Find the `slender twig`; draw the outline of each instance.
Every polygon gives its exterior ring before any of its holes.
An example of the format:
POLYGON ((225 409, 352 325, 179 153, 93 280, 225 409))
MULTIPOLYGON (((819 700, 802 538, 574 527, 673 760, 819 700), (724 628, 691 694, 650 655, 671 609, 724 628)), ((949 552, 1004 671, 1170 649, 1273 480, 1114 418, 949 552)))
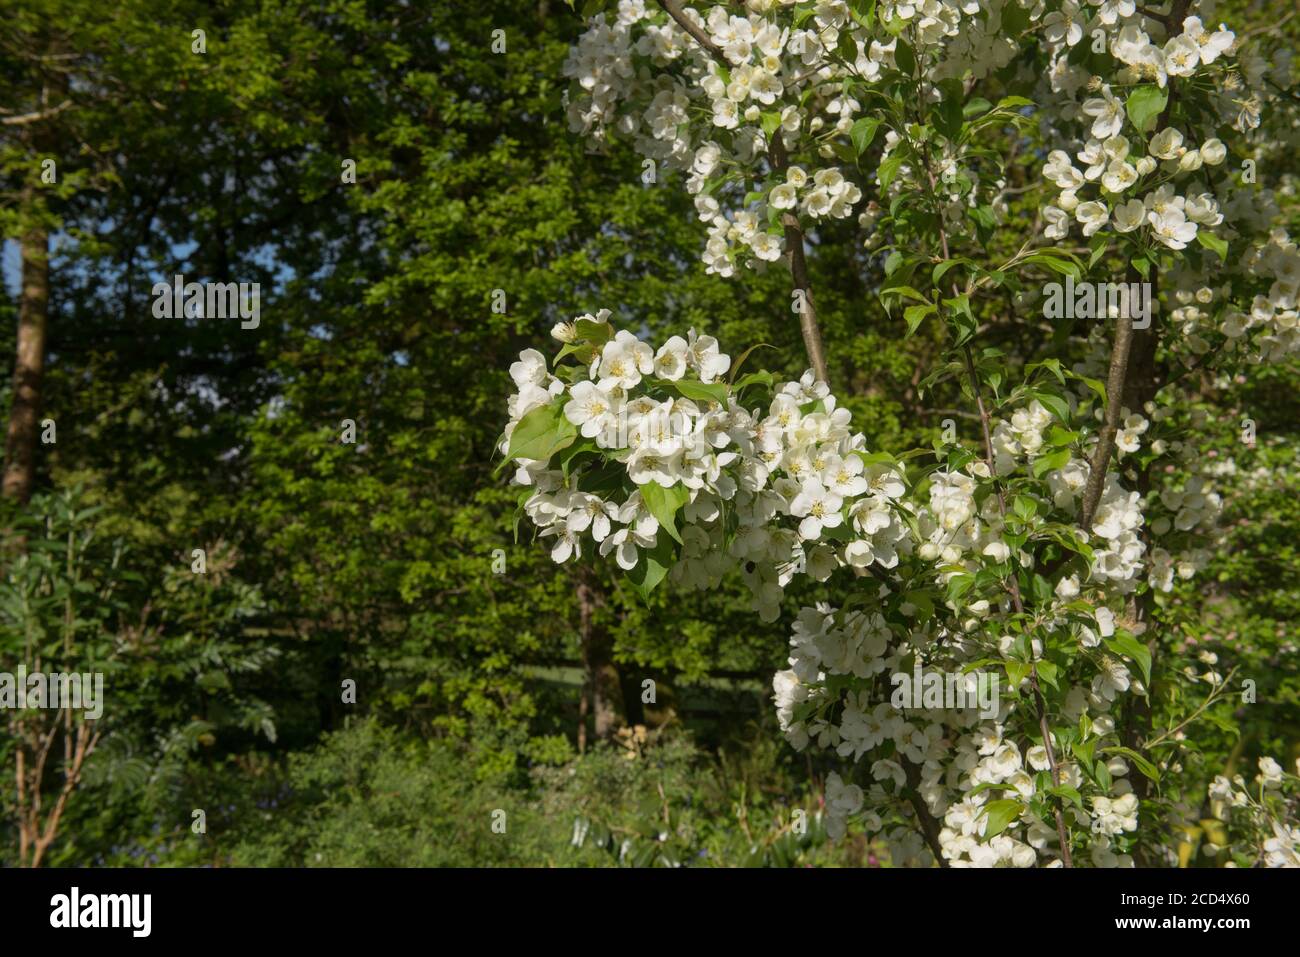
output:
POLYGON ((1272 33, 1276 35, 1278 30, 1297 15, 1297 10, 1293 9, 1280 19, 1242 32, 1237 35, 1237 42, 1238 46, 1246 39, 1264 33, 1272 33))
POLYGON ((1238 668, 1234 666, 1229 672, 1210 692, 1200 706, 1195 709, 1193 713, 1180 723, 1162 733, 1156 737, 1143 743, 1143 750, 1150 750, 1179 732, 1200 717, 1206 709, 1226 692, 1238 668))

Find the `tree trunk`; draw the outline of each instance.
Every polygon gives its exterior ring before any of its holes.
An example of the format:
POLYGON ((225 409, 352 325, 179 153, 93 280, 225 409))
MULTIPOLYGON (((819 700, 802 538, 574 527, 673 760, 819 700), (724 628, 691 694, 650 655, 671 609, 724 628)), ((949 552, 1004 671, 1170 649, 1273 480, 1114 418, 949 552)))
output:
MULTIPOLYGON (((612 641, 606 628, 596 620, 596 611, 602 600, 589 572, 584 570, 578 584, 577 591, 580 616, 580 634, 584 672, 584 697, 589 700, 594 724, 594 737, 599 740, 610 739, 624 722, 623 699, 619 675, 612 659, 612 641)), ((585 742, 585 709, 580 706, 580 722, 579 737, 580 751, 585 742)))
POLYGON ((48 234, 45 228, 30 228, 21 238, 21 288, 12 405, 6 440, 2 495, 27 503, 35 482, 36 448, 40 425, 40 412, 48 317, 49 285, 48 234))

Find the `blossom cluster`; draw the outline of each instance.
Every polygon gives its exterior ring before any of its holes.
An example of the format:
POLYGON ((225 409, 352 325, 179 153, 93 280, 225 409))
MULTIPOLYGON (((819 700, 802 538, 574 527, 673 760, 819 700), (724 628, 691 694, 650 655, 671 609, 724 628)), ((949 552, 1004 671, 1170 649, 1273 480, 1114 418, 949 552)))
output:
MULTIPOLYGON (((1084 237, 1091 237, 1108 224, 1120 235, 1146 229, 1153 240, 1172 250, 1185 250, 1202 228, 1219 226, 1224 220, 1214 191, 1177 193, 1173 180, 1224 164, 1229 152, 1221 140, 1213 136, 1198 145, 1188 143, 1186 135, 1174 126, 1165 126, 1136 145, 1122 132, 1133 131, 1132 100, 1142 94, 1159 106, 1168 101, 1147 86, 1131 94, 1128 102, 1117 96, 1109 82, 1076 74, 1069 65, 1068 52, 1084 35, 1065 11, 1066 30, 1059 19, 1046 35, 1060 47, 1052 85, 1057 93, 1072 93, 1082 85, 1096 92, 1077 106, 1080 113, 1091 120, 1087 139, 1075 157, 1084 169, 1076 169, 1068 152, 1058 149, 1050 153, 1042 175, 1062 192, 1043 212, 1046 238, 1061 239, 1069 233, 1072 219, 1080 223, 1084 237), (1095 198, 1083 199, 1078 193, 1095 185, 1095 198)), ((1181 33, 1158 46, 1130 10, 1126 21, 1112 20, 1108 51, 1121 66, 1114 75, 1115 84, 1157 84, 1153 89, 1164 90, 1169 76, 1192 77, 1198 69, 1230 56, 1236 36, 1222 25, 1214 32, 1207 30, 1198 15, 1185 18, 1181 33)))
MULTIPOLYGON (((978 80, 1011 64, 1023 46, 1016 31, 1040 32, 1048 69, 1024 76, 1037 85, 1034 116, 1058 147, 1050 151, 1042 176, 1058 193, 1040 209, 1045 239, 1062 241, 1077 227, 1085 238, 1108 234, 1178 252, 1204 244, 1222 253, 1234 235, 1273 218, 1231 177, 1229 147, 1212 132, 1199 137, 1184 118, 1152 126, 1175 84, 1201 84, 1220 124, 1247 134, 1257 129, 1269 90, 1288 86, 1289 60, 1266 61, 1212 19, 1212 4, 1199 3, 1175 25, 1127 0, 1063 0, 1059 3, 989 2, 880 3, 870 19, 840 0, 803 4, 753 1, 742 13, 722 5, 680 11, 711 45, 707 50, 664 12, 639 0, 622 0, 614 13, 592 17, 563 67, 573 84, 567 109, 572 130, 597 139, 625 137, 651 162, 681 172, 708 232, 702 256, 708 271, 726 277, 776 261, 786 252, 782 215, 793 212, 808 222, 857 216, 871 249, 881 244, 875 225, 886 202, 919 190, 938 197, 950 232, 981 202, 999 220, 1007 215, 1006 176, 971 157, 972 142, 918 133, 918 127, 871 112, 867 87, 913 68, 924 83, 919 102, 932 108, 944 80, 978 80), (883 123, 883 148, 874 176, 879 202, 867 203, 851 161, 858 132, 871 134, 883 123), (1104 56, 1078 57, 1085 46, 1104 56), (900 63, 900 42, 910 54, 900 63)), ((1273 362, 1297 347, 1292 255, 1258 246, 1232 264, 1247 274, 1274 271, 1282 285, 1246 308, 1221 308, 1218 322, 1230 338, 1261 328, 1260 352, 1273 362)))
MULTIPOLYGON (((871 833, 882 829, 881 812, 913 785, 931 815, 941 822, 937 843, 950 866, 1011 866, 1060 865, 1057 831, 1028 811, 1028 804, 1051 785, 1049 756, 1044 745, 1025 741, 1019 721, 1032 717, 1023 699, 1003 695, 996 717, 985 719, 975 707, 895 709, 878 676, 910 671, 909 660, 923 655, 927 666, 957 670, 992 654, 1011 658, 1011 641, 995 646, 977 630, 964 634, 917 622, 892 627, 879 613, 865 610, 839 611, 824 605, 801 610, 791 637, 790 670, 778 673, 774 681, 778 718, 792 746, 826 748, 855 763, 862 759, 874 784, 865 792, 838 779, 827 785, 827 829, 833 836, 844 833, 849 818, 857 815, 871 833), (985 841, 989 804, 998 799, 998 791, 1027 805, 1005 831, 985 841)), ((1092 834, 1091 853, 1099 867, 1132 863, 1112 850, 1112 836, 1135 831, 1137 802, 1128 779, 1129 763, 1117 755, 1104 762, 1113 784, 1091 798, 1091 808, 1074 807, 1073 823, 1092 834)), ((1140 684, 1117 657, 1102 654, 1093 679, 1071 687, 1066 697, 1067 718, 1084 722, 1094 743, 1115 742, 1112 708, 1121 694, 1140 684)), ((1103 605, 1073 629, 1082 647, 1095 647, 1115 632, 1114 615, 1103 605)), ((1063 785, 1081 791, 1085 780, 1077 761, 1061 760, 1057 768, 1063 785)), ((931 851, 919 845, 896 862, 924 864, 934 859, 931 851)), ((961 676, 973 702, 977 674, 961 676)))
MULTIPOLYGON (((510 371, 519 391, 509 399, 510 418, 499 449, 509 455, 515 431, 530 412, 553 410, 587 443, 587 466, 569 470, 548 459, 516 456, 515 482, 535 489, 523 508, 542 536, 553 540, 551 554, 556 563, 580 557, 586 540, 602 557, 613 553, 620 568, 631 571, 668 538, 680 544, 669 567, 673 581, 700 588, 716 584, 731 561, 743 563, 757 608, 766 620, 775 620, 784 588, 797 573, 824 581, 836 568, 894 567, 907 530, 893 503, 905 493, 901 471, 867 453, 862 434, 851 431, 851 416, 811 373, 778 387, 764 405, 746 409, 737 386, 721 380, 732 364, 712 336, 672 337, 656 350, 622 329, 594 348, 589 364, 565 367, 568 379, 560 378, 537 350, 525 350, 510 371)), ((577 321, 603 325, 608 312, 577 321)), ((563 323, 555 333, 571 339, 574 327, 563 323)))
POLYGON ((1240 773, 1231 777, 1218 774, 1207 791, 1215 816, 1227 821, 1236 833, 1226 848, 1209 840, 1201 846, 1203 856, 1212 857, 1226 849, 1234 852, 1249 861, 1257 861, 1270 868, 1300 868, 1300 828, 1287 820, 1286 807, 1289 795, 1294 795, 1300 782, 1300 758, 1296 762, 1294 774, 1287 773, 1275 759, 1266 756, 1259 759, 1252 787, 1240 773))
MULTIPOLYGON (((843 2, 821 2, 802 26, 788 27, 773 10, 767 16, 754 5, 744 17, 714 5, 705 17, 689 6, 682 12, 707 36, 726 62, 720 64, 670 19, 652 12, 639 0, 624 0, 613 19, 597 14, 574 47, 563 71, 576 85, 568 107, 570 129, 600 139, 612 134, 631 139, 638 152, 656 163, 685 174, 687 188, 709 230, 703 258, 710 272, 731 277, 739 265, 776 261, 785 250, 779 213, 794 210, 810 220, 849 218, 864 194, 838 164, 776 166, 751 199, 738 203, 722 198, 720 186, 742 167, 770 154, 773 136, 781 136, 786 151, 808 146, 808 158, 819 163, 837 157, 829 139, 848 135, 863 106, 843 89, 843 80, 852 73, 871 78, 893 63, 894 42, 884 44, 867 38, 843 2), (855 37, 856 60, 850 72, 832 60, 844 34, 855 37)), ((933 4, 954 11, 957 5, 933 4)))
MULTIPOLYGON (((899 603, 890 597, 904 586, 878 583, 875 598, 864 606, 838 609, 825 605, 802 609, 792 628, 789 669, 776 674, 773 684, 778 721, 794 748, 820 747, 868 767, 876 797, 849 789, 827 807, 830 833, 842 833, 850 816, 859 815, 869 829, 880 828, 879 810, 912 786, 941 825, 938 838, 944 857, 951 866, 1028 866, 1061 862, 1057 833, 1027 808, 1051 783, 1045 746, 1031 741, 1037 719, 1023 695, 1003 696, 997 716, 989 719, 970 706, 902 711, 892 706, 882 677, 910 670, 909 661, 959 674, 973 692, 976 665, 1007 668, 1015 686, 1025 681, 1015 662, 1045 660, 1041 638, 1018 644, 1002 619, 1010 604, 1002 572, 1015 550, 1021 563, 1033 564, 1014 539, 995 495, 980 493, 997 480, 985 463, 975 460, 962 468, 931 471, 926 498, 899 502, 913 514, 917 543, 900 573, 908 583, 899 603), (986 842, 987 809, 1000 790, 1026 804, 1016 820, 986 842), (958 578, 985 584, 967 592, 951 590, 958 578)), ((1144 685, 1112 644, 1120 630, 1117 611, 1146 571, 1139 494, 1125 490, 1112 472, 1094 516, 1092 558, 1080 571, 1063 576, 1037 613, 1046 617, 1049 632, 1074 650, 1073 686, 1064 689, 1064 713, 1069 722, 1084 723, 1095 742, 1115 744, 1113 708, 1125 693, 1145 694, 1144 685)), ((1117 756, 1107 761, 1108 787, 1094 790, 1091 809, 1073 807, 1074 824, 1092 834, 1090 852, 1096 864, 1132 864, 1112 840, 1135 829, 1137 801, 1127 780, 1128 762, 1117 756)), ((1003 476, 1018 472, 1050 451, 1044 435, 1053 425, 1053 414, 1035 400, 995 425, 996 471, 1003 476)), ((1041 473, 1043 513, 1031 521, 1041 528, 1055 518, 1075 520, 1089 469, 1087 460, 1072 455, 1062 467, 1041 473)), ((1083 789, 1083 772, 1074 761, 1061 760, 1055 770, 1066 787, 1083 789)), ((923 865, 934 853, 919 845, 906 860, 923 865)))

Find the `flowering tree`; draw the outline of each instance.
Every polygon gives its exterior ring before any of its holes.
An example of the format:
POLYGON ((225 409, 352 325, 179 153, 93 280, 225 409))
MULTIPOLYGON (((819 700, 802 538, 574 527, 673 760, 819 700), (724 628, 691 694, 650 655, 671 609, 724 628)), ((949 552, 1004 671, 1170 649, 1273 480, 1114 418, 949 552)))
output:
POLYGON ((517 387, 499 449, 514 468, 523 510, 560 561, 611 556, 643 593, 667 578, 683 588, 708 588, 738 569, 765 621, 779 617, 783 590, 797 575, 825 584, 827 601, 801 610, 792 625, 789 668, 773 678, 779 722, 793 747, 833 750, 843 765, 826 783, 827 829, 839 836, 851 818, 888 841, 895 863, 952 866, 1120 866, 1176 862, 1175 832, 1206 799, 1243 809, 1223 839, 1234 861, 1297 865, 1296 776, 1262 760, 1257 791, 1223 777, 1206 798, 1178 779, 1185 727, 1242 683, 1172 649, 1164 596, 1205 564, 1223 503, 1214 471, 1196 459, 1195 424, 1180 399, 1190 375, 1294 360, 1300 261, 1276 197, 1259 174, 1294 131, 1286 54, 1253 47, 1214 19, 1211 4, 1174 0, 1158 10, 1126 0, 873 0, 702 4, 588 3, 589 25, 568 60, 570 128, 591 140, 628 139, 654 169, 679 173, 708 231, 702 259, 722 280, 785 263, 810 367, 800 381, 780 383, 706 336, 673 337, 655 349, 599 312, 556 327, 554 360, 530 348, 510 370, 517 387), (871 449, 833 393, 806 256, 824 222, 856 219, 882 305, 901 314, 900 336, 938 322, 946 349, 920 383, 963 394, 977 435, 964 442, 950 428, 930 447, 898 455, 871 449), (1020 328, 1016 354, 986 344, 990 328, 1020 328), (911 675, 923 687, 910 697, 893 692, 911 675), (1001 692, 989 703, 980 696, 991 676, 1001 692))

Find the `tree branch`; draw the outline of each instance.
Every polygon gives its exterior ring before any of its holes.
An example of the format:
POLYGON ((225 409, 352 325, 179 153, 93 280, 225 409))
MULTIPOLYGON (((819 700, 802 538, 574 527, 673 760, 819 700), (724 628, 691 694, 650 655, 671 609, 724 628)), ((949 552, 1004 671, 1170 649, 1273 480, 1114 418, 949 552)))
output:
POLYGON ((942 851, 942 845, 939 839, 940 829, 939 823, 930 812, 918 790, 921 780, 919 768, 909 762, 905 767, 904 772, 908 787, 907 798, 917 816, 918 823, 923 837, 934 856, 939 867, 946 868, 950 866, 942 851))
POLYGON ((67 109, 73 105, 73 101, 69 99, 55 107, 19 115, 0 117, 0 125, 9 126, 18 126, 38 122, 52 117, 67 109))
POLYGON ((1085 489, 1079 523, 1081 528, 1090 534, 1091 524, 1103 490, 1107 470, 1117 434, 1133 337, 1132 319, 1121 315, 1117 321, 1116 335, 1112 350, 1106 386, 1107 405, 1103 425, 1090 464, 1090 471, 1085 489))
MULTIPOLYGON (((807 354, 815 375, 820 381, 830 383, 826 361, 824 346, 813 300, 804 249, 804 234, 798 219, 790 210, 782 212, 782 221, 786 248, 790 258, 790 267, 795 291, 802 294, 799 313, 801 332, 807 354)), ((771 136, 770 149, 774 171, 783 178, 788 168, 788 155, 784 146, 781 132, 778 128, 771 136)))
POLYGON ((730 69, 731 65, 720 48, 716 46, 708 35, 698 26, 686 16, 680 0, 658 0, 659 4, 678 26, 694 39, 712 58, 725 68, 730 69))

